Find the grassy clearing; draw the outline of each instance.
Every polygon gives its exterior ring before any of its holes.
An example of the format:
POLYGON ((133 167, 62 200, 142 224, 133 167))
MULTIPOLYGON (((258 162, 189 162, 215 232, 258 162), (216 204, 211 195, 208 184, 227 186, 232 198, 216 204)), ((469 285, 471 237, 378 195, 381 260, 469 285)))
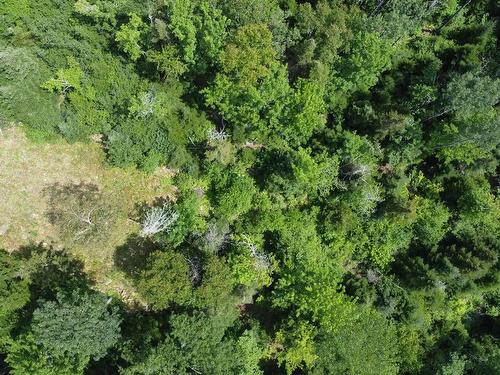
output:
POLYGON ((147 174, 134 169, 126 170, 108 167, 104 162, 104 155, 99 144, 71 144, 61 141, 48 144, 39 144, 28 141, 21 127, 12 127, 0 133, 0 229, 0 233, 7 228, 6 232, 0 236, 0 247, 12 251, 24 245, 36 243, 43 243, 59 248, 65 248, 84 262, 87 271, 96 279, 98 288, 104 291, 119 293, 125 300, 134 300, 135 294, 123 272, 116 267, 113 257, 116 248, 124 244, 128 237, 138 232, 138 224, 129 219, 138 204, 151 201, 159 196, 173 196, 175 189, 171 184, 167 173, 147 174), (82 183, 97 185, 115 209, 116 223, 108 237, 98 242, 87 244, 71 243, 63 239, 56 227, 50 223, 47 214, 49 208, 46 190, 49 186, 82 183))

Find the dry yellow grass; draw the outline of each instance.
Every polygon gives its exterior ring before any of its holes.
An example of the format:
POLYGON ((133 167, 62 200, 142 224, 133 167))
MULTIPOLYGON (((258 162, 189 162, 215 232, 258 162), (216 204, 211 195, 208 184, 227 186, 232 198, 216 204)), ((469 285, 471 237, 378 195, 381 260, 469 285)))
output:
POLYGON ((96 279, 98 288, 104 291, 113 291, 122 295, 125 300, 134 300, 135 294, 124 274, 115 267, 113 257, 116 248, 124 243, 130 235, 136 233, 139 229, 137 224, 127 218, 137 203, 149 202, 159 196, 170 196, 175 192, 174 187, 169 184, 169 178, 164 173, 148 174, 133 169, 127 170, 105 166, 102 148, 97 144, 69 144, 63 141, 47 144, 39 144, 30 142, 19 127, 11 127, 0 134, 0 247, 12 252, 23 245, 43 243, 59 248, 63 247, 83 261, 87 271, 96 279), (108 196, 119 212, 115 228, 104 241, 90 245, 64 243, 58 235, 57 228, 51 225, 46 215, 48 208, 48 198, 44 192, 47 187, 55 184, 82 183, 95 184, 108 196), (1 234, 7 228, 5 234, 1 234))

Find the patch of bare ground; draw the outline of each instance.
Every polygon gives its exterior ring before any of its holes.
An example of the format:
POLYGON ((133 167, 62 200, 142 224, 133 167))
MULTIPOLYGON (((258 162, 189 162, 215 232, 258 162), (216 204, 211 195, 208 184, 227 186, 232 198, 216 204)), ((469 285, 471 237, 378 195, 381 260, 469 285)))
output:
POLYGON ((94 277, 100 290, 117 294, 130 303, 141 302, 123 272, 115 267, 113 256, 116 248, 126 243, 128 237, 140 231, 138 224, 129 218, 133 213, 137 204, 153 201, 160 196, 172 199, 176 188, 170 184, 171 174, 165 173, 148 174, 132 169, 111 168, 105 164, 103 151, 98 143, 83 144, 79 143, 69 144, 63 141, 46 144, 33 143, 27 139, 21 127, 13 127, 3 130, 0 136, 0 247, 9 251, 14 251, 21 246, 36 243, 43 243, 59 248, 65 248, 75 256, 83 261, 87 272, 94 277), (115 223, 111 232, 98 242, 83 243, 69 242, 62 237, 57 227, 50 222, 47 213, 49 209, 49 199, 45 193, 51 185, 83 184, 94 184, 106 197, 115 209, 115 223))

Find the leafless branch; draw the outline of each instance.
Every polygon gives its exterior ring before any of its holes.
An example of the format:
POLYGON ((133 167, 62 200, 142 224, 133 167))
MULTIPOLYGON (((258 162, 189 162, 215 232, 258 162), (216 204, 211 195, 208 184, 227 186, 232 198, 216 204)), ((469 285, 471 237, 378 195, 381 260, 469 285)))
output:
POLYGON ((141 233, 143 236, 147 236, 155 234, 168 229, 177 221, 179 215, 172 207, 166 206, 161 207, 154 207, 148 210, 142 223, 142 228, 141 233))

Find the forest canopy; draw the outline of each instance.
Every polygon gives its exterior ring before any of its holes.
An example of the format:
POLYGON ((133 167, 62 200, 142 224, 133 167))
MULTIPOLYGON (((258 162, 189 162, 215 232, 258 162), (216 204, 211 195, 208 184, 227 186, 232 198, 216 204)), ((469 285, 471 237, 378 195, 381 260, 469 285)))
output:
MULTIPOLYGON (((499 2, 491 0, 0 0, 0 138, 8 128, 21 128, 32 144, 97 144, 106 169, 120 172, 111 185, 128 187, 130 181, 118 176, 160 176, 159 195, 135 205, 123 205, 98 180, 68 182, 44 187, 47 220, 60 242, 33 243, 0 251, 0 373, 17 375, 92 374, 151 375, 281 374, 390 375, 500 375, 500 202, 499 198, 500 100, 499 2), (72 248, 99 248, 118 231, 127 238, 113 249, 113 266, 132 292, 116 293, 99 285, 89 267, 98 256, 91 251, 83 258, 74 255, 72 248)), ((0 214, 0 238, 16 226, 4 227, 0 214)))

